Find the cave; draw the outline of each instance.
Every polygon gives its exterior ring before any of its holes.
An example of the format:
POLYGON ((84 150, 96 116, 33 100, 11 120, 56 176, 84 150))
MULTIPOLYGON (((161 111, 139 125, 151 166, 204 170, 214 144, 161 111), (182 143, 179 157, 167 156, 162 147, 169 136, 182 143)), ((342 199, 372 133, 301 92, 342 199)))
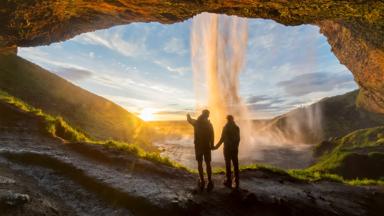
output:
MULTIPOLYGON (((0 207, 5 215, 221 215, 246 215, 251 214, 274 215, 382 215, 384 195, 382 188, 384 164, 384 1, 286 0, 261 1, 245 0, 140 0, 67 0, 7 0, 0 3, 0 108, 0 207), (241 187, 238 183, 223 186, 224 171, 215 169, 212 177, 215 187, 205 190, 201 175, 196 186, 197 173, 195 165, 196 150, 192 144, 193 120, 171 123, 151 122, 153 111, 144 109, 140 112, 130 112, 106 99, 83 89, 56 75, 68 76, 67 70, 51 71, 20 57, 28 56, 28 50, 47 45, 59 47, 61 42, 76 40, 83 34, 109 29, 116 29, 141 23, 150 23, 154 25, 176 25, 206 12, 260 20, 259 24, 266 25, 272 23, 297 28, 309 26, 322 34, 322 38, 340 63, 350 71, 349 82, 356 83, 359 89, 346 94, 322 99, 317 103, 297 108, 286 114, 255 123, 262 128, 261 133, 269 130, 285 136, 295 137, 291 119, 304 119, 316 122, 315 116, 320 116, 319 107, 325 117, 325 136, 319 136, 306 126, 299 128, 305 136, 292 139, 292 145, 272 151, 262 151, 272 162, 252 161, 249 165, 242 161, 240 171, 241 187), (185 130, 191 136, 186 143, 189 149, 189 160, 195 166, 187 166, 171 156, 177 152, 161 155, 161 146, 153 146, 153 140, 161 140, 173 133, 177 135, 185 135, 185 130), (277 164, 271 163, 277 158, 288 155, 287 159, 277 164), (306 151, 299 152, 299 143, 306 151)), ((114 87, 119 85, 139 87, 128 80, 108 79, 109 84, 114 87)), ((89 75, 89 71, 77 67, 71 75, 78 79, 89 75)), ((300 89, 308 83, 295 82, 295 75, 289 84, 283 80, 280 85, 293 85, 300 89)), ((213 168, 222 167, 225 162, 221 157, 221 165, 212 162, 213 168)), ((322 74, 311 78, 315 82, 322 78, 322 74)), ((87 57, 94 58, 97 53, 90 52, 87 57)), ((302 89, 294 93, 300 96, 302 89)), ((114 49, 116 45, 106 44, 114 49)), ((211 146, 210 151, 218 148, 211 146)))

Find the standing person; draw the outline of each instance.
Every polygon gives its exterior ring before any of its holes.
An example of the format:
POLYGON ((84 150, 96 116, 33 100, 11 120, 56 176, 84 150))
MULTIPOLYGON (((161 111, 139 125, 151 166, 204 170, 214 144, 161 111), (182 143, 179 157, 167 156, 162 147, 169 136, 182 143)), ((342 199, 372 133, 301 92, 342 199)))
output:
POLYGON ((199 186, 200 190, 203 190, 205 186, 203 166, 203 158, 206 164, 206 168, 208 179, 207 191, 211 191, 214 187, 211 177, 212 170, 211 165, 211 151, 214 146, 214 136, 213 127, 208 118, 210 113, 208 110, 203 110, 201 115, 199 116, 197 120, 191 118, 191 116, 187 113, 187 120, 194 128, 194 137, 195 153, 196 159, 198 163, 199 178, 199 186))
POLYGON ((227 124, 224 126, 220 140, 214 148, 214 149, 218 149, 223 142, 224 144, 224 154, 226 169, 226 179, 224 182, 224 186, 231 188, 232 184, 231 161, 233 164, 234 170, 235 184, 235 188, 238 189, 239 187, 239 173, 238 154, 238 150, 240 139, 240 129, 236 124, 232 115, 227 115, 227 124))

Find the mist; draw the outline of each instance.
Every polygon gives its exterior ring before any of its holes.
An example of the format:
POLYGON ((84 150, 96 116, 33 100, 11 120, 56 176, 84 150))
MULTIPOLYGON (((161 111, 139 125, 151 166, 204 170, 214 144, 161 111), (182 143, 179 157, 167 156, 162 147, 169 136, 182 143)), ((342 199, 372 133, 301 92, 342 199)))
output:
MULTIPOLYGON (((203 109, 208 108, 211 112, 210 118, 215 130, 215 140, 220 139, 221 131, 226 122, 226 115, 233 115, 241 131, 241 141, 239 149, 239 160, 249 163, 269 160, 268 152, 274 150, 278 152, 284 150, 281 154, 274 154, 273 161, 279 161, 279 157, 285 157, 286 151, 299 152, 304 151, 306 154, 309 149, 308 145, 311 141, 307 136, 316 137, 320 137, 322 129, 321 124, 321 107, 304 107, 298 114, 293 111, 280 118, 276 118, 263 124, 252 124, 251 116, 246 103, 239 93, 239 77, 246 61, 246 57, 248 38, 248 26, 247 19, 238 17, 205 13, 193 17, 191 33, 191 57, 194 79, 194 85, 196 97, 196 112, 198 113, 203 109)), ((213 159, 217 161, 222 160, 222 151, 215 151, 213 159)))

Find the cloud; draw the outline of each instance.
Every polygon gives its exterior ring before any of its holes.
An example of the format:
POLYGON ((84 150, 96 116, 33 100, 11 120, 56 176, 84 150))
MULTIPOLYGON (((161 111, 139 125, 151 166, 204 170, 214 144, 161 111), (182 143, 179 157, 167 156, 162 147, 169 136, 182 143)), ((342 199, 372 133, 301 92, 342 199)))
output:
POLYGON ((176 73, 180 75, 185 73, 191 71, 191 68, 189 67, 173 67, 168 64, 164 61, 159 60, 155 60, 154 63, 162 67, 171 72, 172 72, 176 73))
POLYGON ((87 70, 89 71, 86 67, 80 66, 74 63, 62 59, 60 60, 55 60, 55 56, 50 53, 46 52, 41 49, 41 47, 31 47, 29 48, 19 48, 18 53, 21 57, 29 60, 49 70, 57 69, 58 68, 71 68, 81 70, 87 70))
POLYGON ((282 97, 275 96, 261 95, 257 95, 255 96, 251 96, 246 99, 246 101, 248 108, 252 111, 263 111, 261 112, 270 111, 278 111, 284 109, 284 110, 293 106, 287 104, 287 99, 282 97))
POLYGON ((139 37, 133 37, 125 38, 123 30, 119 28, 108 31, 99 31, 81 34, 70 41, 77 42, 83 44, 103 46, 104 47, 117 52, 125 56, 130 57, 146 55, 148 52, 146 46, 146 34, 144 34, 139 37))
POLYGON ((301 96, 309 94, 315 92, 327 92, 336 89, 340 89, 352 87, 354 83, 352 75, 346 71, 335 74, 333 73, 317 72, 298 75, 288 80, 278 82, 277 85, 283 88, 288 95, 297 96, 301 96))
POLYGON ((249 96, 246 100, 247 104, 251 105, 252 104, 266 104, 264 103, 277 104, 282 103, 286 101, 286 99, 281 97, 276 96, 260 95, 256 95, 254 96, 249 96))
POLYGON ((66 79, 73 81, 77 81, 86 79, 91 77, 93 73, 87 70, 77 68, 69 67, 58 67, 52 71, 54 72, 54 73, 66 79))
POLYGON ((271 98, 265 95, 258 95, 256 96, 251 96, 247 98, 247 103, 251 104, 260 102, 265 101, 270 99, 271 98))
POLYGON ((163 50, 167 53, 173 54, 182 55, 186 54, 188 51, 184 45, 183 40, 175 37, 172 37, 170 40, 165 43, 163 50))

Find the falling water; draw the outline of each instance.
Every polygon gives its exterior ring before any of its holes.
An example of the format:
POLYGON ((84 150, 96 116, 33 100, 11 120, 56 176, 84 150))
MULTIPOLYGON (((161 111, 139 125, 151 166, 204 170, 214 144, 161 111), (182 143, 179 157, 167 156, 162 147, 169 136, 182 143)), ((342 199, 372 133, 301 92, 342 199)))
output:
MULTIPOLYGON (((239 77, 245 62, 248 38, 247 19, 238 17, 204 13, 193 18, 191 36, 192 66, 194 77, 194 84, 196 96, 196 109, 198 113, 206 107, 212 112, 210 117, 214 127, 216 142, 220 137, 221 131, 226 122, 226 115, 231 114, 241 129, 241 140, 239 152, 239 159, 250 163, 255 162, 280 163, 284 167, 292 166, 287 161, 292 161, 292 156, 304 166, 311 158, 310 154, 300 153, 309 151, 308 145, 301 140, 309 133, 318 133, 321 129, 321 112, 320 107, 306 107, 302 115, 289 115, 279 124, 268 124, 257 128, 253 126, 247 106, 239 94, 239 77), (277 125, 286 125, 281 128, 275 126, 277 125)), ((213 160, 222 161, 222 153, 216 150, 213 160)))
POLYGON ((229 114, 234 116, 235 120, 240 126, 242 139, 241 143, 240 154, 248 149, 252 142, 251 129, 251 122, 248 109, 239 94, 239 76, 244 65, 248 38, 247 19, 231 16, 226 16, 214 14, 204 13, 193 18, 192 29, 191 47, 192 53, 192 64, 194 76, 194 81, 197 100, 197 111, 207 107, 211 112, 211 120, 215 129, 216 140, 218 140, 222 128, 226 122, 225 116, 229 114))

